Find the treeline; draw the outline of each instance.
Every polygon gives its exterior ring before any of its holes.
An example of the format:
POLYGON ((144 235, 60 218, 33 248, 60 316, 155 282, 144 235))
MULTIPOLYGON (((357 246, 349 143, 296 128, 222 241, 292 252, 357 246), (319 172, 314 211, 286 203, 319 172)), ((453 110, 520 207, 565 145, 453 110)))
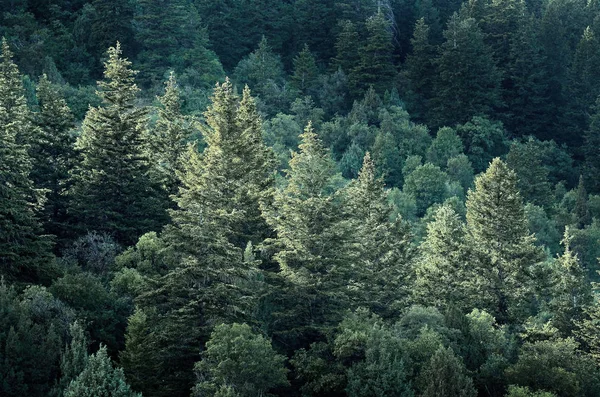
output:
POLYGON ((438 396, 559 397, 600 396, 600 310, 597 295, 600 248, 599 115, 596 111, 597 79, 596 3, 575 1, 525 2, 510 0, 458 2, 346 1, 243 2, 161 1, 28 2, 12 0, 2 4, 0 80, 0 394, 8 396, 351 396, 438 396))

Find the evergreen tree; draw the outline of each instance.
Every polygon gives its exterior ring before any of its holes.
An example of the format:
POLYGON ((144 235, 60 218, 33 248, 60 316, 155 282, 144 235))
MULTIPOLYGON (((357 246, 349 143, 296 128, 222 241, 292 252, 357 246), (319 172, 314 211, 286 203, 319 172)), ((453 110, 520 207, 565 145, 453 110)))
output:
POLYGON ((412 51, 407 57, 405 65, 406 74, 411 92, 410 103, 410 114, 418 120, 423 121, 429 116, 430 103, 434 94, 433 87, 435 71, 434 63, 436 56, 435 47, 430 44, 430 28, 422 17, 416 23, 411 41, 412 51))
POLYGON ((440 347, 431 358, 427 365, 423 369, 420 375, 420 381, 423 392, 420 396, 427 397, 435 397, 439 396, 452 397, 475 397, 477 393, 472 380, 466 373, 466 369, 460 358, 455 355, 451 348, 440 347))
POLYGON ((85 336, 83 327, 76 320, 70 327, 71 342, 62 353, 60 366, 61 374, 60 381, 58 385, 57 395, 62 396, 64 391, 68 386, 70 382, 74 380, 83 372, 87 365, 88 359, 88 342, 85 336))
POLYGON ((22 282, 48 282, 51 257, 50 255, 51 243, 47 237, 41 235, 42 230, 36 213, 43 200, 43 193, 34 188, 30 175, 33 166, 32 160, 27 151, 29 147, 27 143, 32 127, 19 72, 12 59, 12 54, 5 39, 3 39, 0 57, 0 229, 0 274, 8 280, 22 282))
POLYGON ((137 308, 135 312, 129 317, 127 329, 125 336, 126 342, 126 349, 120 355, 120 362, 123 367, 125 375, 133 390, 139 391, 146 395, 152 395, 153 390, 156 385, 153 379, 156 375, 155 368, 152 364, 156 362, 153 356, 154 351, 149 352, 148 346, 152 346, 153 339, 153 335, 149 332, 150 328, 148 321, 148 317, 143 310, 137 308))
POLYGON ((343 249, 348 236, 346 228, 340 223, 341 214, 332 194, 334 187, 336 172, 336 166, 328 151, 324 147, 309 123, 301 137, 298 153, 294 152, 290 161, 290 168, 287 172, 287 184, 285 189, 276 193, 272 208, 267 208, 267 219, 270 226, 275 230, 277 237, 270 241, 276 251, 274 258, 280 265, 282 279, 289 284, 280 299, 284 299, 290 307, 284 307, 274 314, 279 329, 273 330, 280 337, 291 338, 290 343, 307 343, 326 328, 337 324, 341 314, 340 310, 348 298, 346 293, 350 279, 347 257, 348 253, 343 249))
POLYGON ((132 392, 124 377, 123 370, 119 368, 114 368, 105 346, 101 346, 99 351, 92 355, 89 359, 84 369, 78 377, 69 384, 64 393, 64 397, 94 397, 98 396, 117 397, 140 397, 142 395, 132 392))
POLYGON ((71 112, 65 101, 51 84, 46 75, 43 75, 38 84, 37 95, 40 111, 34 114, 34 122, 37 127, 35 141, 32 146, 32 151, 34 162, 31 176, 36 186, 46 190, 46 201, 44 206, 43 215, 45 222, 45 231, 62 239, 68 234, 67 213, 68 206, 67 193, 72 184, 70 172, 76 164, 77 154, 75 150, 74 120, 71 112))
POLYGON ((221 324, 214 329, 202 355, 203 360, 196 364, 195 368, 198 378, 198 382, 193 390, 193 396, 223 396, 231 392, 240 397, 249 397, 266 394, 270 389, 288 385, 286 374, 287 370, 284 366, 285 357, 275 352, 270 342, 261 335, 255 334, 247 324, 235 324, 229 325, 221 324))
POLYGON ((314 91, 318 76, 318 71, 315 58, 311 52, 309 47, 305 44, 302 51, 293 59, 294 69, 291 79, 296 89, 298 89, 301 95, 307 95, 314 91))
POLYGON ((356 278, 360 292, 356 304, 367 306, 375 313, 385 318, 395 318, 405 304, 408 294, 408 290, 412 277, 410 264, 413 254, 409 232, 401 217, 397 217, 395 221, 391 221, 393 209, 388 202, 388 193, 385 189, 382 179, 376 177, 374 163, 367 151, 357 179, 342 191, 346 199, 345 207, 353 242, 357 248, 356 257, 356 278))
POLYGON ((146 85, 157 84, 163 80, 166 71, 174 68, 180 77, 192 69, 196 69, 195 73, 201 73, 200 78, 195 82, 207 88, 217 80, 223 77, 224 73, 216 54, 207 48, 208 43, 207 34, 200 23, 197 11, 191 3, 181 0, 165 2, 158 0, 139 0, 137 4, 136 10, 133 20, 133 26, 136 40, 140 46, 140 51, 137 57, 137 65, 141 72, 140 81, 146 85))
POLYGON ((495 66, 491 49, 483 42, 483 35, 475 20, 471 18, 464 19, 455 14, 449 20, 447 28, 444 32, 445 42, 441 45, 437 66, 438 77, 435 87, 436 97, 433 112, 437 126, 451 125, 467 121, 473 116, 488 114, 500 105, 500 75, 495 66))
POLYGON ((518 188, 525 201, 547 208, 552 204, 551 201, 552 196, 551 189, 551 185, 548 179, 548 170, 542 163, 542 155, 536 145, 534 140, 531 139, 523 143, 515 142, 511 145, 510 150, 506 158, 507 165, 516 172, 518 179, 518 188))
POLYGON ((72 191, 74 204, 73 210, 80 231, 93 230, 102 231, 114 234, 118 242, 131 245, 145 232, 158 228, 165 220, 164 210, 157 188, 149 178, 149 162, 144 152, 144 138, 147 125, 147 110, 135 106, 136 96, 139 90, 134 81, 135 71, 130 69, 131 63, 126 59, 121 57, 122 52, 119 42, 108 50, 108 59, 105 65, 104 80, 98 83, 98 94, 103 102, 103 106, 90 108, 83 123, 82 132, 76 146, 81 150, 83 159, 76 175, 76 181, 72 191))
POLYGON ((383 94, 386 90, 391 91, 394 87, 394 83, 397 73, 393 58, 394 48, 392 39, 393 37, 390 27, 390 23, 381 10, 366 21, 367 36, 363 44, 359 50, 359 63, 352 71, 349 77, 349 82, 358 95, 367 90, 370 86, 374 86, 376 93, 383 94))
POLYGON ((340 31, 337 37, 335 45, 336 51, 336 56, 333 60, 333 65, 336 69, 341 68, 348 76, 357 67, 360 59, 357 43, 361 42, 356 25, 352 22, 348 20, 343 20, 338 23, 338 27, 340 31))
POLYGON ((600 43, 597 38, 595 32, 588 26, 585 30, 577 47, 569 75, 569 90, 573 98, 570 102, 573 108, 568 116, 577 127, 583 129, 587 127, 594 103, 600 94, 600 83, 598 82, 600 78, 600 43))
POLYGON ((587 279, 586 272, 581 265, 576 253, 572 252, 570 246, 572 238, 567 227, 562 243, 564 247, 564 253, 557 258, 556 263, 557 267, 550 306, 553 316, 552 323, 565 337, 569 336, 575 325, 583 320, 584 312, 592 302, 591 285, 587 279))
POLYGON ((154 178, 168 195, 176 194, 180 183, 179 174, 183 169, 184 154, 186 150, 186 144, 194 132, 193 120, 181 114, 181 93, 174 74, 173 72, 165 84, 165 94, 157 99, 161 106, 158 111, 158 118, 152 132, 147 141, 149 151, 147 156, 152 160, 154 178))
POLYGON ((576 200, 575 205, 573 209, 573 213, 575 222, 575 226, 580 229, 583 228, 591 222, 591 217, 588 206, 588 194, 585 185, 584 180, 582 176, 580 176, 578 185, 576 191, 576 200))
POLYGON ((517 175, 501 160, 497 158, 492 161, 487 171, 476 179, 474 190, 469 191, 467 202, 467 229, 470 242, 474 251, 476 276, 473 281, 474 295, 479 302, 489 308, 499 322, 503 323, 523 315, 531 298, 531 284, 530 267, 543 259, 543 253, 534 245, 535 237, 530 234, 521 196, 517 187, 517 175))
POLYGON ((585 163, 584 174, 586 184, 591 192, 600 192, 600 183, 597 177, 598 173, 600 173, 600 97, 596 100, 594 112, 590 120, 590 124, 584 135, 584 139, 585 143, 583 147, 585 158, 585 163))
POLYGON ((466 231, 464 223, 460 220, 459 215, 448 205, 443 205, 435 212, 433 221, 427 225, 427 235, 421 246, 421 254, 417 262, 415 286, 413 290, 414 298, 417 303, 442 309, 457 307, 463 309, 469 309, 470 301, 469 291, 464 284, 470 280, 472 275, 467 265, 470 261, 469 247, 466 238, 466 231))

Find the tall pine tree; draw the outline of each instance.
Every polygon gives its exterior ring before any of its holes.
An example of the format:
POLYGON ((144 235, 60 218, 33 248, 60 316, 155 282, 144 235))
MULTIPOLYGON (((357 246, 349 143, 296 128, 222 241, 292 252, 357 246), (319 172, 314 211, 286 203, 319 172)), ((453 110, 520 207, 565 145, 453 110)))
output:
POLYGON ((135 100, 139 90, 134 81, 136 72, 130 69, 131 62, 122 57, 120 43, 108 50, 108 59, 105 64, 104 80, 98 83, 98 94, 102 100, 103 106, 90 108, 83 123, 82 132, 76 143, 82 154, 82 162, 77 172, 75 185, 72 190, 74 204, 73 211, 76 221, 81 232, 94 230, 114 234, 118 242, 125 244, 133 244, 145 232, 158 229, 165 220, 164 206, 159 197, 157 186, 153 184, 149 176, 149 162, 144 150, 144 138, 147 125, 147 109, 136 107, 135 100))
POLYGON ((29 146, 27 142, 33 128, 26 102, 20 74, 12 59, 13 55, 6 40, 3 38, 0 59, 0 274, 8 280, 29 283, 48 282, 51 255, 50 257, 51 241, 42 234, 42 229, 37 214, 43 201, 43 193, 35 188, 30 177, 32 169, 32 160, 28 153, 29 146))

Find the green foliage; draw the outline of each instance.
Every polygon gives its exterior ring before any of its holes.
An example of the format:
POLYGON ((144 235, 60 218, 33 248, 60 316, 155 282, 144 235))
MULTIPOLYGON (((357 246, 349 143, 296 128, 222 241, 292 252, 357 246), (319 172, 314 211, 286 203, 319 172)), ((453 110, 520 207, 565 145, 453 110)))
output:
POLYGON ((226 325, 216 326, 206 346, 206 350, 202 354, 202 360, 196 364, 195 369, 198 381, 193 391, 193 396, 215 396, 232 395, 242 397, 260 395, 269 395, 268 392, 274 388, 287 386, 288 382, 286 376, 287 370, 284 366, 285 357, 276 353, 271 346, 270 342, 261 335, 255 334, 247 324, 238 324, 226 325))
POLYGON ((141 396, 140 394, 132 392, 124 377, 123 370, 119 368, 114 368, 110 358, 108 357, 106 347, 102 345, 99 350, 89 358, 84 370, 80 373, 78 377, 69 384, 64 393, 64 397, 91 397, 100 395, 114 397, 130 397, 141 396))
POLYGON ((532 391, 530 388, 511 385, 508 389, 508 393, 504 397, 555 397, 556 395, 552 393, 543 391, 532 391))
POLYGON ((294 71, 291 80, 295 87, 303 95, 310 94, 316 87, 318 75, 318 71, 315 58, 311 52, 307 44, 306 43, 302 50, 294 60, 294 71))
POLYGON ((473 397, 477 395, 471 379, 467 374, 463 363, 454 353, 451 348, 440 348, 431 358, 420 374, 420 381, 423 392, 421 395, 425 397, 448 396, 473 397))
POLYGON ((492 161, 487 171, 476 179, 474 190, 469 191, 467 202, 467 227, 470 243, 474 249, 476 272, 473 288, 478 301, 490 310, 503 323, 526 309, 527 302, 531 297, 529 268, 543 258, 542 252, 534 244, 535 238, 530 234, 521 196, 517 187, 517 175, 501 160, 497 158, 492 161))
POLYGON ((424 165, 420 165, 406 176, 403 189, 406 193, 415 197, 417 204, 417 215, 423 215, 430 206, 436 203, 441 203, 445 199, 446 193, 446 183, 448 178, 447 174, 438 167, 430 163, 424 165))
POLYGON ((37 213, 43 201, 43 191, 35 187, 30 177, 33 165, 33 161, 28 152, 32 138, 33 127, 30 113, 25 102, 23 86, 20 75, 7 42, 3 38, 0 59, 0 178, 1 182, 0 187, 0 274, 8 280, 30 283, 47 283, 52 276, 51 263, 51 242, 47 236, 42 236, 42 229, 37 213))
POLYGON ((102 98, 103 106, 89 109, 82 127, 82 134, 78 137, 77 146, 82 154, 82 161, 77 171, 76 181, 71 193, 74 202, 72 210, 81 231, 104 231, 114 233, 118 241, 127 244, 132 243, 145 232, 158 228, 164 221, 165 217, 163 204, 160 199, 157 187, 151 182, 148 172, 149 167, 148 160, 144 153, 144 137, 147 121, 147 109, 134 106, 139 89, 134 82, 135 71, 130 69, 131 62, 121 56, 123 51, 118 43, 116 47, 111 47, 108 52, 108 60, 105 64, 104 80, 98 83, 98 95, 102 98))

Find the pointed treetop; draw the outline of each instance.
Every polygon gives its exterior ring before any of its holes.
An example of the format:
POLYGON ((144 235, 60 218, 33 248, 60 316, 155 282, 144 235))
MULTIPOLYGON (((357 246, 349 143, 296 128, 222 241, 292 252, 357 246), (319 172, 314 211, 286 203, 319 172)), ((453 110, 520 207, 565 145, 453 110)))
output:
POLYGON ((165 110, 170 113, 180 113, 181 107, 180 94, 180 90, 176 78, 175 73, 171 71, 168 79, 165 83, 165 92, 163 96, 158 97, 159 102, 163 105, 165 110))
POLYGON ((363 162, 362 168, 359 172, 358 178, 361 183, 368 184, 372 184, 376 179, 375 174, 376 176, 375 164, 371 157, 370 152, 367 151, 364 157, 363 162))
POLYGON ((133 101, 139 89, 135 83, 135 76, 138 72, 130 68, 132 64, 127 58, 122 57, 122 50, 119 42, 117 42, 115 47, 110 47, 107 52, 108 59, 104 64, 105 68, 104 73, 104 80, 98 82, 99 89, 98 94, 105 102, 120 106, 124 106, 129 102, 133 101))

